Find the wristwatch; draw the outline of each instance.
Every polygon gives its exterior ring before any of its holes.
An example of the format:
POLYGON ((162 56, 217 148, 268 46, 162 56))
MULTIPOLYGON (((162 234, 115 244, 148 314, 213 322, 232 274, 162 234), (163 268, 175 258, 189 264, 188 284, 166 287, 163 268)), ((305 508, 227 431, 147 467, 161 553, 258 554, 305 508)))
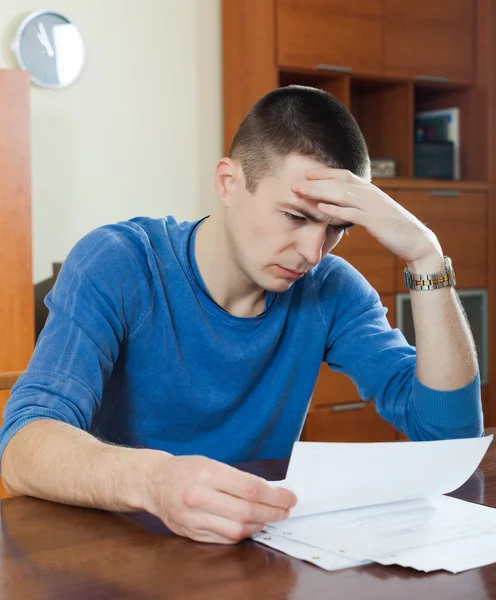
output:
POLYGON ((410 289, 416 291, 428 291, 450 286, 455 286, 456 282, 455 273, 453 268, 451 259, 445 255, 444 258, 445 270, 432 274, 413 274, 406 267, 404 270, 404 278, 406 286, 410 289))

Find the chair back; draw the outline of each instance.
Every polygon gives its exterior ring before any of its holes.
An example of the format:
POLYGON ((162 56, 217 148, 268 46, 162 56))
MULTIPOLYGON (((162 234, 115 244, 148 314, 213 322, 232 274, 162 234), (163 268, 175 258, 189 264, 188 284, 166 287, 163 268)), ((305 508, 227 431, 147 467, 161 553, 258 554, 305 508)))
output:
POLYGON ((5 390, 9 390, 13 387, 17 380, 22 374, 22 371, 16 371, 14 372, 0 372, 0 391, 5 390))

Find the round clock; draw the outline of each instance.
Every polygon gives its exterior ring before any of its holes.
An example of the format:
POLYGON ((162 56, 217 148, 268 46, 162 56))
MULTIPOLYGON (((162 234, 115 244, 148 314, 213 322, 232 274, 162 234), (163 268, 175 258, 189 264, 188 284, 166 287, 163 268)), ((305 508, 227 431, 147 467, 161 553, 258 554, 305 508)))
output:
POLYGON ((13 45, 13 50, 21 68, 30 72, 32 82, 40 86, 48 88, 61 88, 72 84, 79 76, 83 68, 85 60, 85 47, 81 36, 77 28, 69 19, 57 12, 49 11, 37 11, 27 16, 18 28, 13 45))

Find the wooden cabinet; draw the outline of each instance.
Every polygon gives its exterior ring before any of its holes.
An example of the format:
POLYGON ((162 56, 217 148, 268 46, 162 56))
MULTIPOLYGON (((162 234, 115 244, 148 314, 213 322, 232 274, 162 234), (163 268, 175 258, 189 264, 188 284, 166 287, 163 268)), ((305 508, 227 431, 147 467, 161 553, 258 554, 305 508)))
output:
MULTIPOLYGON (((439 238, 445 253, 453 259, 459 288, 487 288, 489 305, 489 382, 496 373, 496 336, 492 334, 496 325, 496 204, 493 200, 496 166, 493 138, 496 133, 492 116, 496 95, 496 16, 492 0, 267 0, 223 0, 223 28, 224 131, 226 152, 242 118, 253 103, 271 87, 299 84, 320 88, 333 94, 351 110, 364 134, 371 158, 392 158, 397 166, 397 177, 373 181, 431 228, 439 238), (423 111, 458 107, 461 181, 439 181, 414 178, 415 114, 423 111)), ((403 281, 403 264, 362 229, 356 226, 334 251, 357 268, 382 295, 406 292, 403 281)), ((319 375, 311 411, 338 403, 357 402, 356 388, 347 379, 329 371, 326 365, 319 375)), ((348 414, 358 416, 362 408, 348 414)), ((492 398, 486 402, 491 405, 496 401, 492 398)))
MULTIPOLYGON (((0 288, 0 372, 20 371, 25 368, 30 358, 34 344, 34 310, 32 270, 31 219, 31 192, 29 75, 25 72, 13 70, 0 70, 0 270, 2 281, 0 288)), ((7 395, 7 391, 0 394, 2 412, 7 395)))
MULTIPOLYGON (((1 275, 0 294, 0 372, 20 371, 25 369, 30 358, 34 344, 34 321, 31 236, 31 194, 29 76, 26 72, 14 70, 0 70, 0 271, 1 275)), ((6 390, 0 393, 0 413, 2 413, 9 394, 6 390)), ((5 492, 0 482, 0 498, 5 496, 5 492)))
POLYGON ((329 68, 363 74, 384 74, 398 77, 443 80, 469 83, 473 80, 475 59, 474 50, 475 0, 418 0, 412 3, 408 0, 357 0, 350 2, 342 0, 276 0, 277 39, 277 64, 282 67, 313 68, 329 68))
MULTIPOLYGON (((483 288, 487 287, 486 258, 486 239, 487 197, 485 193, 471 192, 464 192, 453 190, 402 190, 395 193, 395 199, 424 223, 437 235, 444 253, 452 259, 459 288, 483 288)), ((404 291, 403 269, 405 265, 399 259, 396 273, 396 291, 404 291)))
POLYGON ((373 442, 396 441, 396 430, 381 417, 377 413, 373 402, 365 402, 360 400, 353 403, 345 403, 323 407, 311 408, 308 413, 303 434, 301 439, 305 441, 350 442, 373 442))
POLYGON ((372 158, 391 157, 396 161, 396 172, 399 177, 410 177, 413 173, 413 151, 414 147, 413 134, 414 107, 413 82, 387 82, 363 78, 353 77, 351 81, 351 99, 350 108, 362 131, 372 158))
POLYGON ((382 0, 355 0, 351 2, 343 0, 276 0, 277 26, 277 63, 281 66, 312 68, 327 67, 338 70, 351 71, 364 74, 380 72, 382 64, 382 0))
POLYGON ((332 371, 326 363, 322 363, 320 369, 312 399, 312 407, 325 406, 332 404, 340 404, 344 402, 355 402, 359 397, 357 389, 351 380, 346 375, 332 371))
POLYGON ((226 154, 238 126, 248 110, 257 99, 278 85, 278 74, 275 63, 274 51, 275 45, 275 21, 273 0, 222 0, 223 44, 224 51, 222 55, 224 120, 224 145, 226 154), (231 80, 237 79, 236 84, 231 80))
POLYGON ((475 4, 473 0, 384 0, 383 15, 384 41, 384 73, 388 75, 425 78, 437 78, 460 82, 471 82, 474 75, 475 58, 474 54, 475 4))

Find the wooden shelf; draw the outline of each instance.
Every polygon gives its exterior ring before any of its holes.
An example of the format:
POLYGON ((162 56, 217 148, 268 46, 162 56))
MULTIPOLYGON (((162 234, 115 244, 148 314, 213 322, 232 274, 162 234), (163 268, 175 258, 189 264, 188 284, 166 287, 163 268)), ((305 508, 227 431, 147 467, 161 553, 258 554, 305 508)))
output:
POLYGON ((328 79, 348 76, 354 82, 361 82, 365 85, 370 84, 371 86, 375 83, 382 85, 391 85, 403 83, 411 83, 420 88, 439 90, 453 91, 470 89, 472 87, 471 83, 452 81, 448 80, 444 81, 431 81, 416 77, 393 75, 377 73, 364 74, 353 71, 345 72, 337 70, 312 67, 298 67, 286 65, 279 65, 278 68, 279 75, 282 80, 282 86, 287 79, 292 84, 295 76, 305 78, 310 82, 314 83, 319 81, 328 79))
POLYGON ((431 179, 415 178, 377 178, 373 180, 373 184, 381 188, 388 189, 424 189, 474 191, 486 192, 489 188, 488 182, 480 181, 452 181, 431 179))
MULTIPOLYGON (((273 88, 295 84, 312 86, 329 92, 350 109, 365 137, 371 158, 395 159, 397 178, 376 178, 372 182, 434 229, 447 253, 454 256, 460 288, 487 287, 489 294, 488 318, 490 332, 496 331, 496 206, 494 190, 496 119, 492 118, 496 95, 496 79, 493 75, 496 57, 496 18, 493 10, 496 0, 419 0, 413 4, 403 0, 357 0, 344 12, 342 0, 224 0, 224 129, 227 149, 242 118, 259 97, 273 88), (419 112, 458 107, 461 181, 415 178, 415 115, 419 112)), ((312 420, 303 430, 304 439, 327 441, 335 439, 359 440, 371 425, 366 419, 367 410, 331 411, 333 403, 357 402, 357 396, 351 383, 324 369, 319 377, 309 414, 312 420), (320 429, 320 419, 327 421, 320 429)), ((392 305, 399 287, 396 280, 401 275, 398 261, 360 228, 334 250, 360 271, 392 305)), ((496 423, 496 393, 490 398, 486 388, 484 406, 487 426, 496 423)), ((489 334, 490 382, 496 377, 496 336, 489 334)))

